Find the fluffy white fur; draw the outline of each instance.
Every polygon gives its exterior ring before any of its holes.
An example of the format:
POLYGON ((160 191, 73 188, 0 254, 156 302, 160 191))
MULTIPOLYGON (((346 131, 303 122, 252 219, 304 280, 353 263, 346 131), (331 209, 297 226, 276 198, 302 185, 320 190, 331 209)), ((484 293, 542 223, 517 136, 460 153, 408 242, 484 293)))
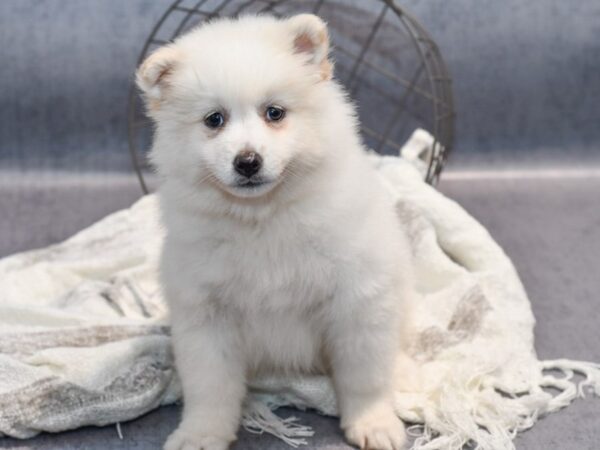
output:
POLYGON ((202 26, 151 55, 138 71, 138 80, 157 128, 151 157, 161 178, 160 195, 162 212, 167 231, 161 266, 163 287, 171 308, 173 345, 184 394, 183 420, 164 446, 169 450, 224 450, 235 439, 248 378, 269 371, 331 373, 337 393, 342 426, 349 441, 362 448, 384 450, 401 449, 405 440, 404 428, 391 404, 394 373, 401 344, 402 299, 412 293, 408 247, 386 191, 368 160, 358 134, 354 110, 339 85, 331 79, 326 25, 314 15, 302 15, 283 20, 267 17, 221 20, 202 26), (262 155, 261 186, 243 187, 232 165, 236 154, 249 149, 262 155), (203 119, 214 110, 224 112, 226 124, 218 130, 207 128, 203 119), (280 123, 267 122, 264 111, 269 104, 283 107, 287 113, 280 123))

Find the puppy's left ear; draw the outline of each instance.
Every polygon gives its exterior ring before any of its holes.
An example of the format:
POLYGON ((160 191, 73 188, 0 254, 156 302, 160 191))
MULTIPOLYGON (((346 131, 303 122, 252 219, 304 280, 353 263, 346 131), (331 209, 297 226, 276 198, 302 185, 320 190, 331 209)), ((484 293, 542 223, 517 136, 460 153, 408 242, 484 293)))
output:
POLYGON ((293 40, 293 48, 296 53, 305 55, 309 57, 308 62, 314 65, 318 68, 322 80, 327 80, 331 79, 333 72, 333 64, 328 60, 329 46, 329 38, 326 23, 316 15, 310 14, 302 14, 291 17, 287 22, 292 32, 293 40))

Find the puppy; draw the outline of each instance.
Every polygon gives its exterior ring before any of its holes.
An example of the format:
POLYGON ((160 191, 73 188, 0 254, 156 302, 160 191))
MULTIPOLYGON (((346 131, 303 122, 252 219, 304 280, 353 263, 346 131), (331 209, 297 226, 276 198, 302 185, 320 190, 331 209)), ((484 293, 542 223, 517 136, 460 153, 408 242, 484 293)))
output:
POLYGON ((404 426, 394 413, 392 383, 401 340, 402 302, 412 292, 408 246, 386 190, 369 161, 359 137, 355 112, 339 84, 332 80, 332 65, 328 59, 328 35, 325 23, 314 15, 304 14, 282 20, 265 16, 218 20, 208 23, 153 53, 138 70, 137 81, 157 128, 151 157, 161 181, 159 197, 167 233, 161 261, 161 280, 170 306, 175 360, 183 387, 184 407, 182 422, 164 446, 168 450, 225 450, 235 439, 248 379, 264 373, 330 373, 336 390, 342 426, 348 441, 362 448, 382 450, 401 449, 405 440, 404 426))

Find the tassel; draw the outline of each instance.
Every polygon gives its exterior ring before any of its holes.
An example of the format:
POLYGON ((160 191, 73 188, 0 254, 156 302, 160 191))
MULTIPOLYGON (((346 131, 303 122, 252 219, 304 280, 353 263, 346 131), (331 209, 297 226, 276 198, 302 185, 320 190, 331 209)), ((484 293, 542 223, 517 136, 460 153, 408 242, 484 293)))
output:
MULTIPOLYGON (((585 380, 581 381, 576 387, 577 391, 577 396, 582 398, 586 396, 585 388, 591 388, 593 394, 600 397, 600 364, 583 361, 576 361, 565 359, 559 359, 557 360, 552 360, 542 361, 542 366, 544 370, 557 370, 563 372, 565 376, 564 380, 570 381, 575 373, 585 376, 585 380)), ((574 382, 570 383, 575 386, 574 382)))
POLYGON ((511 394, 498 387, 487 386, 482 380, 487 376, 483 371, 478 375, 467 377, 463 374, 456 374, 444 384, 423 411, 425 424, 411 427, 408 432, 417 438, 411 450, 460 450, 466 445, 482 450, 515 450, 513 440, 517 433, 532 427, 542 415, 556 411, 569 405, 576 398, 585 396, 586 388, 590 388, 595 395, 600 395, 600 364, 562 359, 541 362, 538 381, 533 380, 528 391, 511 394), (553 388, 560 391, 556 396, 543 391, 543 388, 553 388), (576 373, 586 378, 578 383, 573 380, 576 373), (544 371, 559 371, 564 377, 558 377, 544 371))
POLYGON ((266 432, 280 439, 292 447, 296 448, 302 445, 309 445, 305 437, 311 437, 315 434, 310 426, 305 426, 297 423, 298 417, 290 417, 283 419, 272 412, 272 410, 264 403, 256 399, 250 399, 246 402, 242 418, 242 426, 249 432, 259 434, 266 432))

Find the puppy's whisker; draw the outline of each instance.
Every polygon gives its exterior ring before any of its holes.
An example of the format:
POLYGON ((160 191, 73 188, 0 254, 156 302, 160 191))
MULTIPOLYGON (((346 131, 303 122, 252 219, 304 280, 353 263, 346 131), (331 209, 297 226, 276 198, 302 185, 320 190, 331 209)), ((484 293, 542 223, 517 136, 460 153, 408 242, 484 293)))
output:
POLYGON ((283 174, 285 175, 284 180, 289 177, 295 180, 300 180, 303 178, 301 174, 297 172, 290 167, 289 166, 284 169, 283 174))
POLYGON ((214 181, 215 177, 212 173, 208 173, 201 177, 197 180, 197 184, 202 184, 206 182, 207 181, 214 181))

